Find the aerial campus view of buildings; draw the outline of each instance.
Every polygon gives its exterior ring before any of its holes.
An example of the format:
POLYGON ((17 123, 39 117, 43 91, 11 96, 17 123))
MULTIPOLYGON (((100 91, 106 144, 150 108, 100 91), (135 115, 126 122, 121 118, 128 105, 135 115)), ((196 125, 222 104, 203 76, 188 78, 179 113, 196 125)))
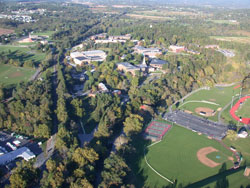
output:
MULTIPOLYGON (((218 172, 226 165, 223 172, 230 181, 249 181, 250 175, 250 168, 246 162, 249 158, 249 149, 247 145, 249 141, 250 122, 249 109, 250 94, 241 92, 247 87, 243 82, 222 84, 209 84, 203 87, 199 87, 180 99, 176 100, 163 111, 145 102, 137 107, 141 114, 145 114, 154 108, 155 116, 144 124, 139 137, 146 143, 141 144, 144 156, 140 160, 141 172, 146 174, 146 187, 155 187, 170 184, 177 185, 177 180, 187 187, 194 187, 213 186, 215 181, 210 179, 220 179, 218 172)), ((170 64, 163 55, 179 55, 197 57, 206 49, 223 54, 225 58, 230 60, 236 55, 236 51, 215 44, 207 45, 196 45, 196 50, 192 50, 188 44, 170 45, 166 47, 154 44, 146 45, 144 39, 137 40, 129 33, 118 35, 110 35, 106 33, 100 33, 87 37, 76 46, 65 49, 64 59, 58 62, 58 66, 66 68, 71 77, 72 88, 65 94, 65 98, 94 100, 101 94, 119 98, 122 108, 130 105, 131 96, 122 89, 113 87, 104 80, 99 81, 92 87, 85 89, 86 83, 93 74, 99 71, 98 66, 107 62, 109 57, 109 45, 117 44, 121 45, 128 44, 127 53, 119 54, 113 65, 117 75, 124 77, 135 78, 139 75, 143 75, 143 79, 138 84, 137 89, 159 79, 163 75, 174 74, 182 71, 182 66, 177 64, 176 70, 171 70, 167 68, 170 64), (129 55, 140 55, 140 61, 126 60, 129 55), (91 42, 91 47, 85 47, 91 42)), ((17 162, 23 160, 32 162, 35 168, 44 168, 45 164, 54 154, 55 135, 51 136, 47 141, 32 138, 26 135, 12 132, 5 129, 0 132, 0 165, 5 176, 0 179, 0 185, 7 182, 17 162)), ((22 45, 40 44, 44 45, 57 43, 51 40, 49 35, 30 32, 27 36, 22 36, 14 41, 22 45)), ((35 13, 27 10, 12 11, 12 16, 0 15, 4 19, 16 20, 28 23, 37 22, 27 15, 35 13)), ((77 135, 82 149, 93 139, 99 125, 90 133, 86 133, 81 123, 82 133, 77 135)), ((117 146, 123 146, 130 142, 123 129, 113 143, 111 153, 118 153, 117 146)), ((36 14, 44 14, 45 9, 34 10, 36 14)), ((7 104, 12 98, 0 102, 7 104)), ((39 72, 39 81, 44 81, 39 72)), ((3 30, 11 35, 13 31, 3 30)), ((56 74, 56 65, 53 71, 52 75, 56 74)))
MULTIPOLYGON (((213 139, 221 142, 227 134, 228 128, 226 124, 209 119, 209 117, 215 116, 222 108, 214 109, 207 108, 203 106, 203 100, 200 101, 202 107, 197 108, 194 110, 183 110, 182 108, 172 109, 168 112, 164 113, 161 117, 167 121, 165 122, 154 120, 147 126, 144 134, 145 138, 157 143, 163 140, 164 136, 167 135, 173 126, 178 125, 198 134, 207 136, 209 139, 213 139)), ((130 33, 122 36, 109 36, 108 39, 106 33, 91 36, 90 39, 97 43, 122 43, 131 40, 135 45, 133 48, 133 53, 142 54, 143 56, 143 60, 140 64, 134 65, 128 62, 123 62, 117 63, 117 70, 122 73, 130 73, 135 76, 137 72, 141 72, 146 75, 158 71, 163 71, 163 66, 169 63, 157 57, 163 53, 168 53, 168 50, 153 47, 147 48, 139 45, 141 41, 133 40, 132 41, 130 33), (146 63, 146 58, 148 59, 146 63)), ((10 135, 3 132, 1 133, 0 164, 3 165, 8 164, 12 161, 14 161, 20 157, 27 161, 42 153, 41 152, 37 143, 31 147, 31 143, 21 137, 17 138, 13 137, 14 134, 10 135)), ((97 62, 105 61, 107 54, 102 50, 83 51, 80 49, 84 46, 82 44, 72 48, 73 49, 67 57, 66 57, 68 65, 76 67, 97 62)), ((244 126, 238 133, 237 137, 242 138, 248 137, 250 118, 246 117, 238 117, 234 112, 243 105, 244 101, 250 97, 246 96, 245 97, 239 96, 240 100, 231 108, 230 113, 234 119, 244 126)), ((218 151, 212 147, 205 147, 198 153, 201 153, 198 158, 201 163, 210 167, 217 166, 214 161, 205 156, 218 151)), ((199 54, 199 52, 189 50, 184 46, 178 46, 172 45, 168 48, 170 53, 184 53, 199 54)), ((234 169, 239 168, 242 160, 242 155, 237 152, 237 148, 232 145, 229 149, 235 155, 235 159, 229 159, 233 161, 234 169)), ((43 41, 47 39, 41 36, 40 36, 29 35, 28 38, 22 38, 21 42, 43 41)), ((99 92, 104 93, 111 92, 103 83, 99 83, 98 87, 99 91, 96 93, 91 92, 86 94, 93 97, 99 92)), ((203 48, 212 48, 222 53, 226 56, 231 57, 233 56, 230 51, 219 49, 219 46, 215 45, 208 45, 203 48)), ((80 74, 72 73, 74 79, 85 80, 87 76, 84 72, 80 74)), ((84 86, 76 87, 76 96, 84 95, 82 90, 84 86)), ((185 98, 178 101, 182 104, 189 100, 185 98)), ((150 168, 158 174, 158 171, 148 164, 150 168)), ((247 167, 245 171, 246 177, 249 172, 247 167)), ((92 72, 96 70, 92 64, 92 72)), ((205 90, 211 90, 208 86, 205 90)), ((121 91, 113 90, 117 93, 121 91)), ((236 89, 240 87, 239 85, 236 89)))

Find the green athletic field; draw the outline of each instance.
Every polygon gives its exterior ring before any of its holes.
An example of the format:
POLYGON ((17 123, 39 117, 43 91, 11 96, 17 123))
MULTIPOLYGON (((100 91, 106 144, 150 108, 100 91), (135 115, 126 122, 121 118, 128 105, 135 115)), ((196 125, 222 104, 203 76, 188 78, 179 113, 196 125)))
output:
MULTIPOLYGON (((222 156, 221 161, 216 161, 219 162, 225 161, 228 169, 230 169, 233 165, 232 161, 227 160, 227 156, 232 156, 232 152, 225 148, 218 142, 214 140, 208 139, 206 136, 200 135, 184 128, 174 125, 171 129, 165 136, 163 139, 163 141, 150 147, 146 153, 147 160, 151 166, 161 174, 171 180, 177 179, 178 183, 183 185, 183 187, 193 183, 199 183, 199 187, 201 187, 214 182, 218 179, 217 175, 221 165, 217 167, 213 168, 208 167, 201 163, 198 159, 196 155, 198 150, 205 147, 211 146, 220 151, 215 154, 211 153, 209 157, 212 159, 216 158, 216 156, 222 156), (201 180, 205 180, 201 182, 201 180)), ((145 186, 152 187, 161 187, 165 186, 169 184, 166 180, 163 179, 154 172, 149 168, 143 159, 140 164, 141 169, 140 170, 145 178, 145 186)), ((243 176, 238 176, 234 181, 240 181, 246 177, 243 176)), ((230 178, 234 173, 230 173, 231 175, 227 177, 230 178)), ((197 187, 197 184, 193 185, 197 187)), ((235 184, 235 182, 230 183, 235 184)))
MULTIPOLYGON (((218 108, 222 108, 226 105, 232 100, 232 96, 240 93, 240 88, 236 89, 234 89, 235 85, 230 87, 216 87, 212 88, 209 90, 202 90, 195 93, 190 96, 181 103, 179 105, 179 109, 186 110, 190 111, 196 114, 195 109, 198 107, 205 107, 210 108, 214 110, 217 110, 218 108), (216 103, 214 104, 208 104, 210 103, 216 103), (201 101, 200 103, 197 101, 201 101), (217 104, 219 105, 214 105, 217 104)), ((219 120, 217 118, 218 112, 213 117, 209 117, 207 118, 215 121, 219 120)))
POLYGON ((250 99, 247 99, 239 108, 236 113, 237 116, 239 117, 243 117, 247 118, 249 117, 250 119, 250 99))
POLYGON ((45 32, 40 32, 32 33, 35 35, 42 36, 46 36, 50 37, 56 32, 54 31, 43 31, 45 32))
POLYGON ((45 54, 43 53, 39 53, 27 47, 17 46, 7 45, 4 45, 0 46, 0 53, 3 52, 9 55, 7 56, 12 59, 17 60, 17 59, 21 61, 22 62, 29 60, 32 60, 38 63, 42 61, 45 57, 45 54))
POLYGON ((22 68, 9 65, 0 64, 0 83, 4 85, 14 84, 18 83, 22 81, 28 81, 33 74, 35 73, 35 69, 27 68, 22 68))
MULTIPOLYGON (((244 160, 242 164, 246 163, 247 166, 250 166, 250 152, 249 148, 250 142, 250 137, 248 137, 244 139, 243 138, 239 138, 236 140, 232 141, 228 139, 227 138, 223 140, 224 143, 229 146, 234 146, 237 150, 239 152, 242 154, 244 160)), ((230 187, 234 188, 235 187, 240 187, 241 185, 245 187, 248 186, 250 186, 250 177, 244 177, 243 175, 245 168, 242 168, 240 171, 230 175, 227 178, 229 182, 230 187)), ((210 186, 212 188, 215 186, 215 183, 212 183, 203 187, 205 188, 208 186, 210 186)))

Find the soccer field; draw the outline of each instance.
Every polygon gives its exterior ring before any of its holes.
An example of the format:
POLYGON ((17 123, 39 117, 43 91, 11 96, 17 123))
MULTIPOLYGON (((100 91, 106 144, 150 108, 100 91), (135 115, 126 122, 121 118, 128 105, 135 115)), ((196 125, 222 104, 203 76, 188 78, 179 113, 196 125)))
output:
POLYGON ((24 81, 28 81, 33 74, 34 74, 36 70, 34 69, 28 68, 24 68, 12 66, 8 65, 0 64, 0 83, 4 84, 2 85, 15 84, 24 81))
MULTIPOLYGON (((224 147, 218 142, 201 135, 178 126, 173 126, 169 132, 165 136, 161 142, 150 147, 146 153, 146 157, 149 164, 157 171, 162 175, 166 177, 172 181, 176 180, 184 186, 203 180, 209 179, 209 177, 216 175, 221 167, 221 164, 225 161, 228 169, 232 167, 234 163, 228 158, 233 156, 233 153, 224 147), (217 163, 221 163, 217 166, 212 168, 204 164, 199 160, 197 156, 197 152, 201 149, 208 148, 206 147, 211 147, 218 150, 207 155, 209 159, 214 161, 217 163)), ((170 184, 165 180, 159 176, 153 171, 148 166, 144 159, 141 163, 141 170, 146 178, 145 182, 145 186, 152 187, 161 187, 170 184)), ((215 176, 212 181, 205 182, 208 184, 217 180, 215 176)))
POLYGON ((33 60, 34 62, 39 63, 45 58, 45 53, 36 52, 36 51, 29 49, 31 48, 25 47, 21 47, 23 46, 18 47, 18 46, 7 45, 3 45, 1 46, 0 47, 0 52, 2 52, 7 53, 8 57, 15 60, 20 60, 22 62, 29 60, 33 60))

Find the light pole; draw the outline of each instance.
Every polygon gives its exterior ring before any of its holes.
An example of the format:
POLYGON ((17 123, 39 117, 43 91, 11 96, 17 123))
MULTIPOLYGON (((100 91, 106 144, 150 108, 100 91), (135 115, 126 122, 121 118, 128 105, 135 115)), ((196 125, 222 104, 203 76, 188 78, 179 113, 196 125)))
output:
POLYGON ((241 86, 240 93, 240 97, 239 95, 240 99, 239 97, 240 100, 242 92, 242 88, 241 86))
POLYGON ((234 96, 232 96, 231 108, 232 110, 233 100, 234 96))

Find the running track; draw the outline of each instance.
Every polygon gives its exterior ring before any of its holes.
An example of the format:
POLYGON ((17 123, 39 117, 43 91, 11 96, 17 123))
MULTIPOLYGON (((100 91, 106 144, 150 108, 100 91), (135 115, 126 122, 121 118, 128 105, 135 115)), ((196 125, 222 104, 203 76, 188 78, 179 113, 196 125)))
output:
MULTIPOLYGON (((235 119, 235 120, 240 121, 240 117, 238 117, 235 113, 235 111, 239 108, 241 103, 243 103, 246 99, 250 98, 250 96, 246 96, 246 97, 241 98, 232 108, 230 111, 231 116, 235 119)), ((250 118, 245 118, 243 116, 241 122, 245 124, 250 124, 250 118)))

